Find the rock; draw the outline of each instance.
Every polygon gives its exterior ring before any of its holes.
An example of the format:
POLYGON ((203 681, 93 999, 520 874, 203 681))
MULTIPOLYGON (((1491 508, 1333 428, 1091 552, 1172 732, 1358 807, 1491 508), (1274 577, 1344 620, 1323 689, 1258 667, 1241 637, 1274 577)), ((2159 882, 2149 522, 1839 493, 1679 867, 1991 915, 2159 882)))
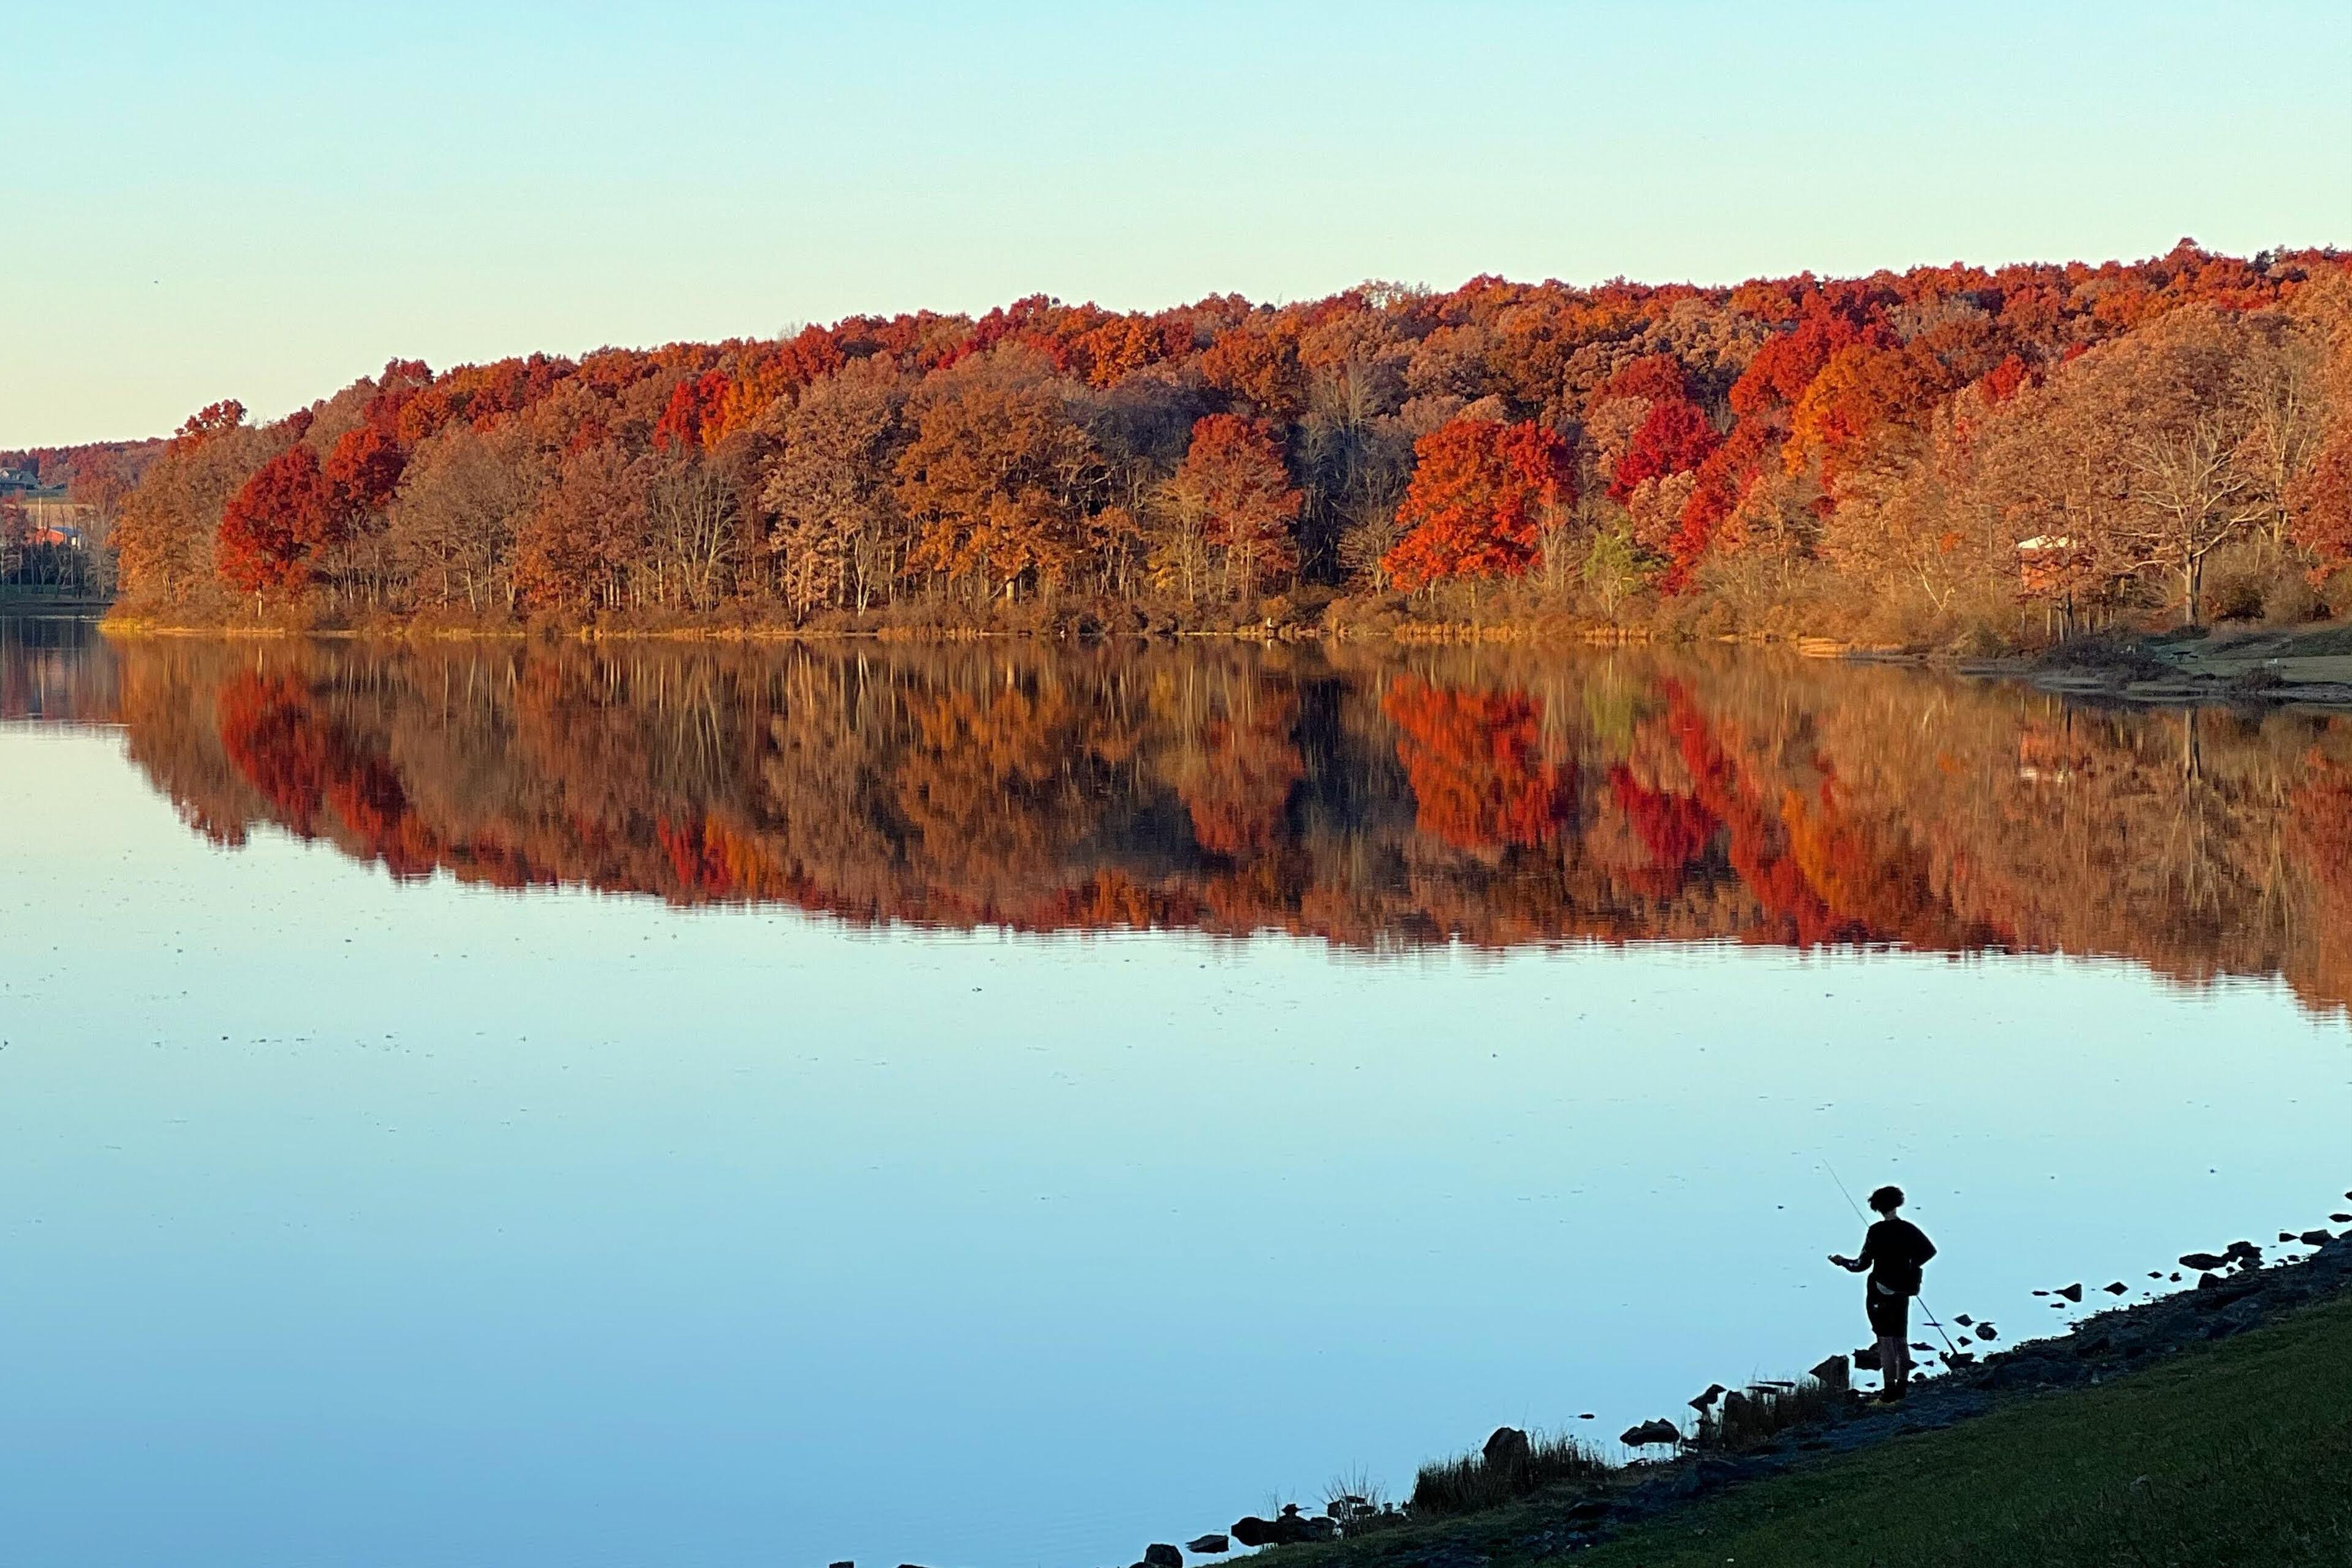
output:
POLYGON ((2251 1241, 2240 1240, 2231 1242, 2225 1249, 2225 1255, 2242 1259, 2260 1259, 2263 1250, 2251 1241))
POLYGON ((1220 1532, 1209 1532, 1186 1542, 1185 1549, 1197 1555, 1216 1555, 1224 1553, 1230 1549, 1231 1542, 1226 1534, 1220 1532))
POLYGON ((1723 1420, 1727 1424, 1745 1414, 1755 1402, 1746 1393, 1729 1392, 1723 1398, 1723 1420))
POLYGON ((1677 1424, 1664 1419, 1654 1419, 1629 1428, 1621 1435, 1621 1442, 1633 1447, 1678 1444, 1683 1436, 1677 1424))
POLYGON ((2323 1229, 2315 1229, 2303 1232, 2298 1239, 2304 1245, 2315 1247, 2324 1247, 2329 1244, 2334 1238, 2330 1233, 2323 1229))
POLYGON ((2197 1289, 2208 1289, 2220 1286, 2222 1282, 2221 1277, 2210 1271, 2200 1275, 2197 1282, 2197 1289))
POLYGON ((1530 1445, 1528 1434, 1521 1429, 1503 1426, 1492 1433, 1483 1447, 1482 1453, 1485 1464, 1490 1468, 1507 1471, 1524 1470, 1529 1460, 1530 1445))
POLYGON ((2112 1283, 2104 1289, 2106 1293, 2119 1296, 2127 1292, 2128 1287, 2121 1281, 2112 1283))
POLYGON ((1970 1326, 1973 1321, 1969 1314, 1956 1314, 1952 1320, 1957 1325, 1965 1328, 1970 1326))
POLYGON ((1588 1526, 1608 1517, 1614 1508, 1607 1499, 1589 1498, 1580 1500, 1571 1506, 1564 1515, 1565 1521, 1572 1526, 1588 1526))
POLYGON ((1587 1421, 1597 1419, 1596 1414, 1588 1412, 1579 1414, 1578 1419, 1587 1421))
POLYGON ((2056 1293, 2068 1301, 2078 1303, 2084 1299, 2084 1287, 2078 1282, 2062 1289, 2056 1293))
POLYGON ((1718 1399, 1727 1392, 1723 1384, 1712 1384, 1700 1394, 1686 1402, 1693 1408, 1703 1412, 1711 1409, 1718 1399))
POLYGON ((2183 1268, 2199 1271, 2210 1271, 2223 1267, 2229 1260, 2226 1256, 2205 1252, 2196 1252, 2183 1256, 2178 1260, 2183 1268))
POLYGON ((2169 1282, 2179 1283, 2182 1280, 2182 1276, 2179 1272, 2176 1271, 2169 1274, 2168 1278, 2169 1282))
POLYGON ((2332 1223, 2340 1225, 2352 1224, 2352 1213, 2335 1213, 2329 1216, 2332 1223))
POLYGON ((1882 1371, 1881 1358, 1875 1344, 1857 1350, 1852 1354, 1852 1365, 1857 1370, 1874 1373, 1882 1371))
POLYGON ((1849 1386, 1851 1363, 1847 1356, 1836 1355, 1828 1358, 1811 1369, 1810 1375, 1825 1386, 1834 1390, 1841 1390, 1849 1386))
POLYGON ((2284 1244, 2293 1244, 2297 1238, 2294 1233, 2282 1231, 2277 1234, 2277 1242, 2284 1244))
POLYGON ((2052 1292, 2042 1289, 2035 1289, 2031 1293, 2037 1298, 2048 1297, 2052 1292))
POLYGON ((1947 1352, 1941 1358, 1947 1365, 1957 1369, 1973 1364, 1978 1358, 1974 1353, 1961 1351, 1947 1352))
POLYGON ((1978 1324, 1975 1331, 1976 1337, 1981 1341, 1989 1342, 1998 1339, 1998 1333, 1994 1325, 1989 1322, 1978 1324))
POLYGON ((1331 1540, 1337 1533, 1336 1522, 1327 1518, 1311 1520, 1302 1516, 1297 1504, 1285 1505, 1277 1518, 1270 1521, 1252 1515, 1236 1521, 1230 1533, 1233 1541, 1245 1547, 1297 1543, 1315 1540, 1331 1540))
POLYGON ((1175 1545, 1164 1543, 1154 1543, 1147 1546, 1142 1560, 1147 1568, 1182 1568, 1182 1553, 1175 1545))

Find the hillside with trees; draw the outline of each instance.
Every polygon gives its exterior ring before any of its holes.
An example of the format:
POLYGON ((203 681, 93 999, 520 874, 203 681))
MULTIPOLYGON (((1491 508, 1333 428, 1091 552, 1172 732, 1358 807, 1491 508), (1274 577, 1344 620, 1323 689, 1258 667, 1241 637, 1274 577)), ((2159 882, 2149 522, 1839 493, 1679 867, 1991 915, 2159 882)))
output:
POLYGON ((1927 268, 1839 280, 1803 276, 1724 286, 1470 282, 1448 292, 1377 284, 1279 308, 1224 296, 1147 314, 1031 298, 985 314, 856 317, 778 338, 501 361, 440 372, 404 361, 274 423, 226 400, 193 415, 121 499, 114 535, 125 622, 189 626, 1150 631, 1277 628, 1365 635, 1466 626, 1779 637, 1816 634, 1931 647, 2035 641, 2110 620, 2311 619, 2352 600, 2352 276, 2334 250, 2220 257, 2188 243, 2144 262, 1927 268))

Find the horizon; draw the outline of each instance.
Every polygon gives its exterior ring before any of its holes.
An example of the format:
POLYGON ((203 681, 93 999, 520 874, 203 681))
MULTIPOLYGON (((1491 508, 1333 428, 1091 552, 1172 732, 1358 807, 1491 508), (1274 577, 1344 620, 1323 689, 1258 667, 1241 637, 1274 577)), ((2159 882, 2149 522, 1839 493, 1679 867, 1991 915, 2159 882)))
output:
POLYGON ((422 8, 396 34, 281 5, 220 19, 132 2, 24 23, 19 57, 36 64, 0 110, 0 133, 37 151, 20 188, 40 227, 0 284, 0 320, 17 374, 0 385, 0 447, 46 447, 152 437, 223 396, 273 418, 400 357, 444 366, 525 353, 772 336, 788 323, 924 310, 973 313, 1033 294, 1148 310, 1230 291, 1268 303, 1324 297, 1368 279, 1683 282, 2159 256, 2185 235, 2222 254, 2330 243, 2352 196, 2350 106, 2332 79, 2352 17, 2318 5, 2100 7, 2055 17, 2008 4, 1950 17, 1882 17, 1848 5, 1782 5, 1767 20, 1720 5, 1299 8, 1265 19, 1234 7, 1096 16, 1054 3, 982 17, 907 5, 856 17, 723 3, 679 19, 635 2, 573 16, 535 5, 422 8))

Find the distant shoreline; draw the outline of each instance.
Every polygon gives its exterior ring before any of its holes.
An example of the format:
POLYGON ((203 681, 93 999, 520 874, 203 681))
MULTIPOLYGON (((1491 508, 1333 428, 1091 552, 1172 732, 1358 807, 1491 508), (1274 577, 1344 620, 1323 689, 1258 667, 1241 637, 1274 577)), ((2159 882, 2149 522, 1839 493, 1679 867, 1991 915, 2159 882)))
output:
POLYGON ((1967 678, 2021 680, 2056 695, 2148 705, 2352 708, 2352 626, 2325 626, 2280 630, 2227 629, 2093 637, 2046 651, 1963 655, 1946 650, 1864 645, 1828 637, 1664 633, 1644 626, 1580 626, 1509 621, 1480 626, 1412 621, 1377 627, 1297 623, 1247 627, 963 626, 927 623, 793 626, 772 624, 431 624, 411 620, 340 626, 228 622, 208 624, 109 614, 99 624, 109 637, 374 642, 537 642, 775 645, 868 642, 906 645, 1031 642, 1144 645, 1191 640, 1258 644, 1413 647, 1489 644, 1555 648, 1717 644, 1760 648, 1809 658, 1941 668, 1967 678))

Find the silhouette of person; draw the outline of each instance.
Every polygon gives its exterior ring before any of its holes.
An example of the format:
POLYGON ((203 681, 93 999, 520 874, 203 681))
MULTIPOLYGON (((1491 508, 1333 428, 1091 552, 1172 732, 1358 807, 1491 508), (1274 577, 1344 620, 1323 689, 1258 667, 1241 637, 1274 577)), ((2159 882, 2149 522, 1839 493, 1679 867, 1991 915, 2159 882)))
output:
POLYGON ((1868 1228, 1861 1255, 1853 1258, 1832 1254, 1828 1260, 1851 1272, 1871 1272, 1865 1289, 1867 1320, 1876 1339, 1884 1381, 1884 1399, 1892 1402, 1904 1398, 1911 1366, 1908 1343, 1908 1306, 1921 1288, 1923 1266, 1936 1256, 1937 1248, 1918 1227, 1895 1215, 1906 1196, 1898 1187, 1888 1185, 1879 1188, 1869 1196, 1869 1206, 1882 1217, 1868 1228))

